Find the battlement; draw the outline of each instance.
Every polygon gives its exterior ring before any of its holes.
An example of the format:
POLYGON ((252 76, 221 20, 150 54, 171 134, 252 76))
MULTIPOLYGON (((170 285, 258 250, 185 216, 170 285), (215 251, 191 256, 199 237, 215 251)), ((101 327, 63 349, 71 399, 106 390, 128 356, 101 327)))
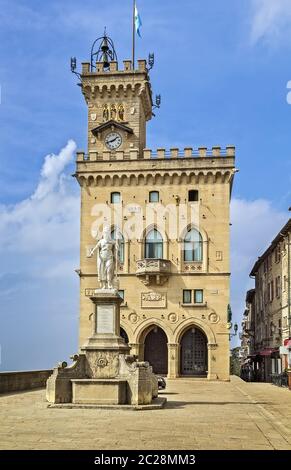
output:
POLYGON ((137 60, 137 69, 133 69, 133 65, 132 60, 123 60, 123 69, 119 70, 117 61, 113 61, 109 63, 109 71, 104 71, 104 62, 96 62, 96 69, 93 71, 91 71, 91 66, 89 62, 82 63, 82 75, 93 75, 100 74, 108 76, 111 73, 133 73, 131 72, 140 73, 148 73, 147 64, 147 60, 137 60))
POLYGON ((188 147, 181 151, 177 148, 173 148, 168 151, 164 148, 160 148, 155 151, 148 149, 144 149, 141 156, 138 149, 131 149, 125 152, 123 150, 112 152, 106 150, 102 152, 91 152, 88 154, 82 151, 77 151, 77 162, 88 162, 119 160, 170 160, 174 159, 209 158, 216 158, 235 157, 235 146, 228 146, 223 148, 216 146, 209 149, 206 147, 200 147, 197 149, 193 149, 192 147, 188 147))

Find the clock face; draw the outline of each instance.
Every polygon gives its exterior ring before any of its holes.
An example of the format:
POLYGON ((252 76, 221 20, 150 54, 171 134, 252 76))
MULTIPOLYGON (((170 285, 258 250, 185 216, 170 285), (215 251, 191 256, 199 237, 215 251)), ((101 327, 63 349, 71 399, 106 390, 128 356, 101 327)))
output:
POLYGON ((116 132, 112 132, 108 134, 107 135, 105 138, 105 144, 107 148, 111 150, 115 150, 121 146, 122 142, 122 138, 120 134, 116 132))

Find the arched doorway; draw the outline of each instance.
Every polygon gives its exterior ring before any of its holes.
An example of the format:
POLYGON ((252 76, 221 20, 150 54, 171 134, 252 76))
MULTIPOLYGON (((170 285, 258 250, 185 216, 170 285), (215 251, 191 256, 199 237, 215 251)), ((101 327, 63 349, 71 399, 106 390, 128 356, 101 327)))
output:
POLYGON ((181 375, 188 376, 207 376, 208 362, 207 337, 200 329, 194 327, 190 327, 183 335, 181 341, 181 354, 180 369, 181 375))
POLYGON ((144 360, 149 362, 152 367, 154 374, 167 375, 168 371, 168 358, 167 337, 163 330, 155 325, 149 332, 146 336, 144 346, 144 360))
POLYGON ((124 340, 127 345, 129 342, 128 336, 125 330, 121 327, 120 328, 120 335, 124 340))

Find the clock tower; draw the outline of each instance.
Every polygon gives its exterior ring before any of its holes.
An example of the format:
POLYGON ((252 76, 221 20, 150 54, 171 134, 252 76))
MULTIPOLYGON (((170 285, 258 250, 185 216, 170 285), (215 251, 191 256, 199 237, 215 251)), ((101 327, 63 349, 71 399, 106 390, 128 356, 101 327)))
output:
POLYGON ((122 70, 119 69, 116 55, 112 41, 106 35, 96 40, 92 48, 91 63, 82 63, 82 72, 80 76, 82 91, 88 107, 88 147, 89 159, 93 154, 93 159, 103 159, 103 153, 108 154, 108 159, 117 157, 121 153, 129 158, 130 152, 136 151, 139 156, 146 146, 146 122, 152 118, 152 93, 146 60, 139 60, 137 70, 133 69, 132 60, 124 60, 122 70))
MULTIPOLYGON (((113 43, 110 38, 105 35, 94 42, 91 52, 91 62, 83 63, 81 74, 76 73, 76 60, 72 59, 72 71, 77 74, 88 109, 88 152, 77 151, 76 175, 81 191, 80 265, 78 271, 80 279, 80 312, 79 345, 84 345, 95 327, 92 299, 100 286, 97 277, 100 269, 94 248, 105 227, 110 229, 111 240, 116 240, 119 255, 115 257, 117 278, 114 285, 122 301, 120 305, 120 333, 131 348, 131 354, 152 365, 155 373, 173 378, 181 376, 206 377, 210 380, 229 380, 230 299, 229 292, 230 269, 229 264, 230 199, 235 172, 235 147, 231 145, 195 148, 191 147, 152 150, 146 147, 146 125, 153 115, 153 100, 149 76, 152 60, 125 61, 119 66, 113 43)), ((103 357, 99 368, 105 367, 103 357)))

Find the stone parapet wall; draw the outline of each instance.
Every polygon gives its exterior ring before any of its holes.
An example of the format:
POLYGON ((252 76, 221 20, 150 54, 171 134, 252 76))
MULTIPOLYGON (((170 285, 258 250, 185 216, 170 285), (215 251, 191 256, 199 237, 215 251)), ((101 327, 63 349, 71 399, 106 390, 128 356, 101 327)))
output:
POLYGON ((46 382, 49 377, 53 372, 53 370, 37 370, 33 371, 26 371, 4 372, 0 372, 0 393, 5 393, 21 391, 28 390, 45 387, 46 386, 46 382))

